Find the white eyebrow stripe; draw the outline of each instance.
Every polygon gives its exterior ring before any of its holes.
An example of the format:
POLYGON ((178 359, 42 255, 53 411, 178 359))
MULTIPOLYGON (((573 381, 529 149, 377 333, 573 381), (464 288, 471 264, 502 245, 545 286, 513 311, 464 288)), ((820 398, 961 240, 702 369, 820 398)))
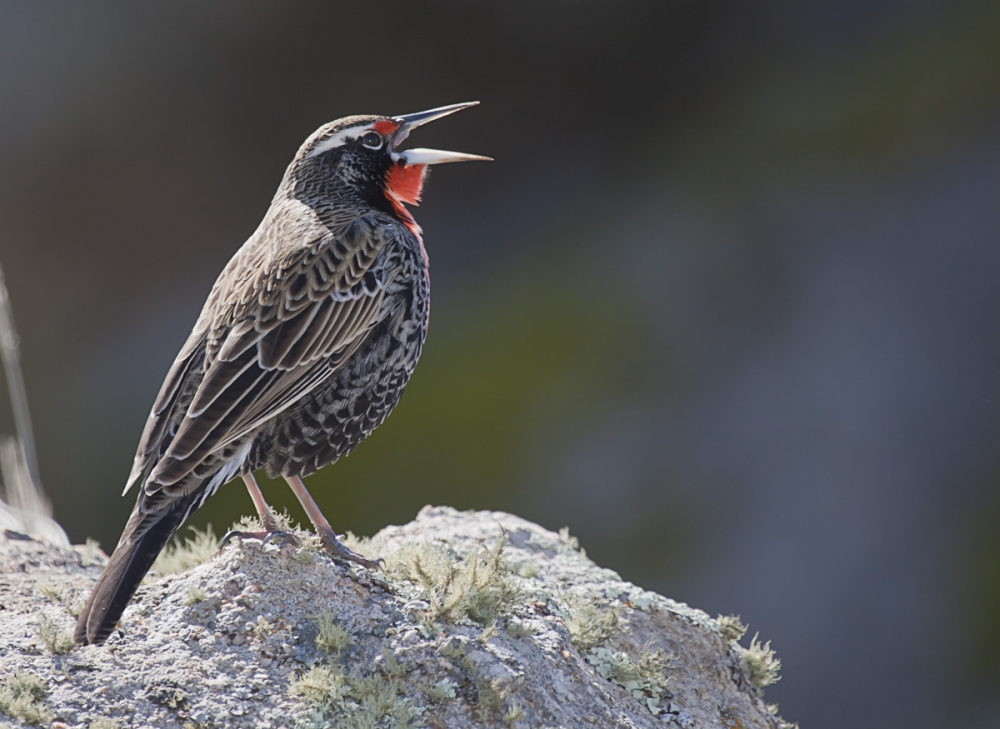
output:
POLYGON ((356 139, 362 133, 368 129, 370 125, 359 125, 340 130, 327 139, 320 143, 307 155, 306 159, 316 156, 336 147, 341 146, 352 139, 356 139))

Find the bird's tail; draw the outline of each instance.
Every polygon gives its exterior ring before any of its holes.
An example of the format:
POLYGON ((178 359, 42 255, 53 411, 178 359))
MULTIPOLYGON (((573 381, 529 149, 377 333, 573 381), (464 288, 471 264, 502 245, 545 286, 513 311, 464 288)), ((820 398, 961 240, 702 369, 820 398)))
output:
POLYGON ((143 579, 166 544, 192 511, 201 494, 197 492, 171 503, 161 515, 141 514, 138 502, 120 540, 79 617, 73 640, 79 645, 104 643, 116 627, 121 616, 143 579), (157 520, 150 525, 151 518, 157 520))

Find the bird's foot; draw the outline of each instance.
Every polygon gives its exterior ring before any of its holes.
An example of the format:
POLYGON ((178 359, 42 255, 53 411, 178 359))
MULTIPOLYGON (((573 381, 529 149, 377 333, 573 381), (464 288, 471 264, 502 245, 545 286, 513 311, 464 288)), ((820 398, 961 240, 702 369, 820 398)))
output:
POLYGON ((291 532, 275 529, 260 531, 244 531, 234 530, 227 533, 222 540, 219 549, 221 551, 231 539, 248 540, 246 539, 261 541, 264 546, 273 541, 279 542, 282 546, 289 545, 298 547, 300 544, 298 538, 291 532))
POLYGON ((382 570, 384 566, 384 559, 371 560, 353 551, 340 542, 336 535, 332 530, 328 531, 324 529, 317 529, 317 533, 320 538, 323 549, 329 553, 336 559, 353 562, 362 566, 375 570, 382 570))

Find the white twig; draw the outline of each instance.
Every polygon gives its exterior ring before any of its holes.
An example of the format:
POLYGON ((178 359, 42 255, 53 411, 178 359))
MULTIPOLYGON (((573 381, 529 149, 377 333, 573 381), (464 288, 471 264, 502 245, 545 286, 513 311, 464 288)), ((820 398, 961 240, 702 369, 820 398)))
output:
POLYGON ((17 435, 0 437, 0 472, 2 472, 6 501, 0 499, 0 529, 10 529, 59 546, 70 546, 65 532, 53 518, 51 506, 42 489, 25 386, 20 366, 18 339, 2 270, 0 268, 0 354, 3 360, 17 435))
POLYGON ((2 269, 0 267, 0 354, 3 360, 10 397, 17 433, 22 445, 28 474, 35 487, 40 490, 41 483, 30 415, 25 387, 20 365, 19 343, 2 269))

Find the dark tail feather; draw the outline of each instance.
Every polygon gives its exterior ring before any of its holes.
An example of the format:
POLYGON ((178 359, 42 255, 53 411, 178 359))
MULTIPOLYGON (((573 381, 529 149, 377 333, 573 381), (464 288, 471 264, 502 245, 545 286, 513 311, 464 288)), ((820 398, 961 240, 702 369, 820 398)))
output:
POLYGON ((114 630, 121 616, 143 579, 170 538, 184 522, 199 494, 192 494, 171 504, 167 513, 135 540, 131 538, 140 522, 137 505, 121 539, 97 583, 80 616, 74 634, 75 644, 103 644, 114 630))

